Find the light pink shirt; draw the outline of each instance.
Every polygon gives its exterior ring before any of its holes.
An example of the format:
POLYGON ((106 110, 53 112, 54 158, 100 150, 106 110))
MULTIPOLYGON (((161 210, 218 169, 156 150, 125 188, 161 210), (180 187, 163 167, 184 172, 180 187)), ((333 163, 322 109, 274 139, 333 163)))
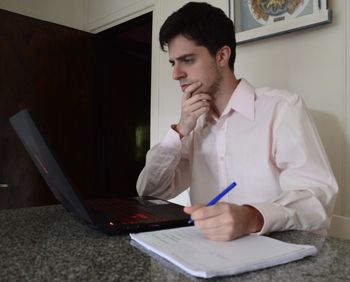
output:
POLYGON ((300 96, 284 91, 267 88, 255 88, 242 78, 222 115, 218 118, 208 114, 200 117, 195 128, 190 135, 180 140, 179 135, 170 128, 163 141, 155 146, 148 152, 145 167, 138 178, 137 189, 140 195, 152 195, 168 199, 174 197, 189 187, 191 203, 207 203, 234 180, 238 186, 220 200, 241 205, 246 204, 253 206, 260 211, 264 218, 264 226, 260 233, 294 229, 300 230, 319 231, 326 229, 329 224, 338 187, 314 124, 300 96))

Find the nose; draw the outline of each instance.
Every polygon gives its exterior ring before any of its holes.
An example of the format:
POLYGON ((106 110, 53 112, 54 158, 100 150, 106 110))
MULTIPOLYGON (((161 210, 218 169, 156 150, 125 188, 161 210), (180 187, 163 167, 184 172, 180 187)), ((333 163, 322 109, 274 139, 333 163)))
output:
POLYGON ((172 76, 174 80, 179 80, 183 78, 185 78, 186 74, 185 73, 182 69, 180 65, 179 67, 179 64, 174 63, 176 64, 173 67, 173 71, 172 76))

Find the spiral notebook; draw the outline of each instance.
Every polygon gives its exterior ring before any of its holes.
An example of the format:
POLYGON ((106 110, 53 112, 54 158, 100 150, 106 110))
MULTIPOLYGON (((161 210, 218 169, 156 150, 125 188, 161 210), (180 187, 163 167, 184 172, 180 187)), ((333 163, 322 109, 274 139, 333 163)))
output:
POLYGON ((182 227, 173 229, 134 234, 130 234, 131 238, 148 250, 153 252, 174 264, 193 276, 208 278, 218 276, 227 276, 274 266, 301 259, 307 256, 315 255, 317 251, 316 247, 311 245, 304 245, 287 243, 279 240, 264 236, 253 234, 231 241, 214 241, 207 239, 194 227, 182 227))

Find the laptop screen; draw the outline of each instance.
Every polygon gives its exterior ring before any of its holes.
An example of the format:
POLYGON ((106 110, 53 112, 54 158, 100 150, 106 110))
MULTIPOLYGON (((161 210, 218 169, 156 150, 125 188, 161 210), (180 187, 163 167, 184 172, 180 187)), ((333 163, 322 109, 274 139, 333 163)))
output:
POLYGON ((74 190, 68 179, 63 172, 56 159, 49 148, 47 143, 32 118, 28 110, 25 109, 19 112, 10 118, 10 122, 30 156, 56 198, 67 210, 77 214, 86 221, 90 223, 92 222, 91 217, 83 204, 80 196, 77 191, 74 190))

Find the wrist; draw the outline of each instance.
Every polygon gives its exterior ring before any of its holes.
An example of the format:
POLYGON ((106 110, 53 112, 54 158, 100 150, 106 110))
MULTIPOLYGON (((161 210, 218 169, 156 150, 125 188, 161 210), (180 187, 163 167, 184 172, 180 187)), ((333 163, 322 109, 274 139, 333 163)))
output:
POLYGON ((183 133, 181 129, 179 129, 178 124, 174 124, 170 126, 172 127, 171 128, 178 133, 178 134, 180 138, 181 139, 185 137, 187 135, 183 133))
POLYGON ((255 208, 251 206, 247 205, 243 205, 246 209, 248 221, 247 227, 248 229, 248 233, 255 233, 261 231, 262 227, 263 227, 264 221, 262 214, 255 208))

